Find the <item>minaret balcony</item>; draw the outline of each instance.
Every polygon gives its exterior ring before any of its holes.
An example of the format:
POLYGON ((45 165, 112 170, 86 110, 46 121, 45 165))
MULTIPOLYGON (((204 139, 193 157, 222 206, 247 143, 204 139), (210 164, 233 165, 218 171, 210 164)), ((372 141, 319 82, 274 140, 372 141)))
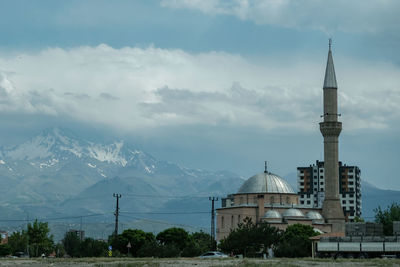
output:
POLYGON ((321 122, 320 125, 320 130, 323 136, 339 136, 340 133, 342 129, 342 123, 340 122, 334 121, 336 122, 321 122))

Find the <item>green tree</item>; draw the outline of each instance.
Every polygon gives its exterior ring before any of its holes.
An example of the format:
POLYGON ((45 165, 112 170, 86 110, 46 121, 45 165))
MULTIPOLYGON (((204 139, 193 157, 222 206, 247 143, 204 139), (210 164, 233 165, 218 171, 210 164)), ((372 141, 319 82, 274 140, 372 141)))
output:
POLYGON ((163 248, 164 247, 155 240, 152 241, 148 241, 143 244, 137 251, 137 256, 140 257, 161 257, 163 248))
POLYGON ((54 248, 53 237, 49 234, 50 230, 47 222, 38 222, 36 219, 33 224, 29 223, 28 226, 28 239, 30 247, 30 256, 37 257, 44 253, 44 254, 48 255, 52 252, 54 248))
POLYGON ((74 257, 79 257, 80 255, 80 251, 81 241, 76 232, 71 232, 73 231, 69 232, 66 232, 62 241, 63 246, 65 251, 69 256, 74 257))
POLYGON ((56 253, 56 257, 63 257, 66 253, 64 247, 65 246, 61 243, 58 243, 56 244, 54 249, 56 253))
POLYGON ((80 256, 83 257, 97 257, 106 256, 107 252, 107 248, 108 246, 106 242, 98 240, 94 240, 93 238, 86 238, 81 242, 80 243, 80 256))
POLYGON ((9 235, 8 243, 11 249, 11 253, 15 256, 16 252, 25 252, 27 251, 28 237, 26 231, 22 231, 20 232, 14 232, 10 237, 9 235))
POLYGON ((181 251, 184 249, 191 240, 187 231, 181 228, 180 228, 172 227, 174 228, 169 228, 159 233, 156 237, 157 240, 163 245, 172 245, 176 247, 181 251))
POLYGON ((0 256, 4 256, 3 257, 11 254, 11 249, 10 245, 6 244, 0 244, 0 256))
POLYGON ((318 233, 314 231, 312 227, 308 225, 298 224, 294 224, 288 226, 286 230, 281 237, 276 246, 274 250, 276 257, 304 257, 311 256, 311 244, 310 237, 318 235, 318 233))
POLYGON ((245 256, 251 256, 259 252, 266 252, 267 248, 271 247, 272 245, 276 243, 279 238, 280 232, 277 228, 273 227, 266 223, 256 224, 252 222, 251 218, 246 217, 242 223, 238 224, 238 227, 230 232, 230 234, 220 242, 220 249, 226 253, 242 254, 245 256))
POLYGON ((356 216, 355 215, 354 222, 365 222, 364 218, 356 216))
POLYGON ((195 245, 196 249, 196 250, 192 256, 197 256, 202 254, 210 250, 211 248, 211 235, 202 231, 198 232, 197 232, 190 234, 190 237, 193 241, 195 245))
POLYGON ((375 215, 375 222, 383 224, 383 231, 385 235, 393 235, 393 221, 400 221, 400 205, 396 203, 393 203, 389 206, 384 210, 383 211, 379 205, 378 208, 374 209, 375 215))
POLYGON ((155 236, 151 233, 147 232, 147 233, 141 230, 137 229, 127 229, 123 233, 116 236, 111 236, 109 240, 111 245, 113 246, 113 250, 118 250, 120 253, 127 254, 128 250, 127 246, 130 241, 131 246, 130 252, 133 256, 137 256, 137 253, 145 243, 151 243, 156 241, 155 236))

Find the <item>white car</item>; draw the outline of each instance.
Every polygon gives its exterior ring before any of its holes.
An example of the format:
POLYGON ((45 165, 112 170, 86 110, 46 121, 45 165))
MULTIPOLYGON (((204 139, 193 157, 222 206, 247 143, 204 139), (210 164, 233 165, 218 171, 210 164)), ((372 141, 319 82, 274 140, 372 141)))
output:
POLYGON ((229 256, 225 254, 217 251, 210 251, 205 253, 198 257, 201 258, 226 258, 229 256))

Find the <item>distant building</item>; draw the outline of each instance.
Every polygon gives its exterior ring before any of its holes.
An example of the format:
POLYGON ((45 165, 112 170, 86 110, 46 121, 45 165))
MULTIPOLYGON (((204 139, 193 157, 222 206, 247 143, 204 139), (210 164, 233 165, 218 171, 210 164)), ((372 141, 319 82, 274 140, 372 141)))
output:
MULTIPOLYGON (((300 204, 310 208, 321 208, 325 198, 325 188, 326 182, 325 177, 324 162, 316 161, 316 164, 308 167, 297 167, 297 176, 298 192, 300 204)), ((361 170, 356 166, 351 166, 343 165, 339 161, 339 191, 340 201, 346 221, 354 221, 355 217, 360 217, 361 215, 362 202, 361 197, 361 170)))
POLYGON ((0 244, 7 244, 8 242, 8 233, 4 231, 0 231, 0 238, 1 236, 0 240, 0 244))
POLYGON ((75 233, 82 241, 85 237, 85 231, 83 230, 79 230, 71 229, 67 232, 71 232, 75 233))

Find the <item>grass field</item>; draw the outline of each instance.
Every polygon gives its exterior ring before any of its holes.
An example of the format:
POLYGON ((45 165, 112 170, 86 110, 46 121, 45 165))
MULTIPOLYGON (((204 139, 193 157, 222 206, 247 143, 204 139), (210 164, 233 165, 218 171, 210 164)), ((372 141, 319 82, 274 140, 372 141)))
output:
POLYGON ((164 259, 142 258, 87 258, 65 259, 8 259, 4 258, 0 260, 0 266, 19 266, 23 267, 52 266, 106 266, 110 267, 137 266, 147 266, 151 267, 166 266, 177 266, 181 267, 186 266, 196 266, 200 267, 211 266, 243 266, 247 267, 256 266, 298 266, 302 267, 319 266, 400 266, 400 259, 374 259, 354 260, 342 259, 338 260, 324 259, 312 259, 308 258, 288 259, 284 258, 263 260, 261 259, 214 259, 182 258, 164 259))

